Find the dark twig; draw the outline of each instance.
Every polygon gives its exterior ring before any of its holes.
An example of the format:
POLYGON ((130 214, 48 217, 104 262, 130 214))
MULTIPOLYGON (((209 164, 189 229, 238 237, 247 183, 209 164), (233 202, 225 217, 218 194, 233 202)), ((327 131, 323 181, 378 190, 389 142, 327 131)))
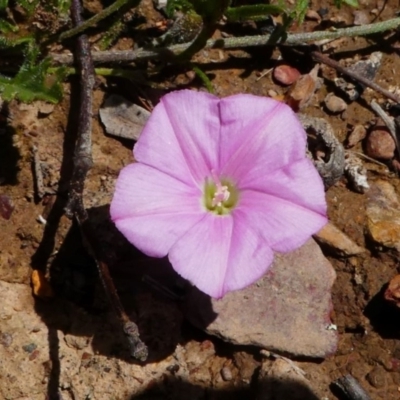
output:
MULTIPOLYGON (((77 40, 77 49, 76 47, 77 62, 80 72, 80 103, 78 125, 77 129, 78 136, 74 154, 74 167, 70 185, 69 198, 66 208, 66 212, 71 218, 74 213, 83 221, 87 219, 87 215, 83 205, 83 192, 86 176, 93 164, 91 152, 92 111, 94 79, 94 69, 88 39, 86 35, 80 35, 77 40)), ((72 0, 71 6, 72 16, 75 25, 79 26, 82 22, 81 11, 82 13, 82 7, 79 0, 72 0)))
MULTIPOLYGON (((74 167, 70 186, 69 199, 66 208, 66 213, 70 216, 74 215, 81 227, 82 233, 89 249, 96 261, 102 282, 110 301, 122 324, 130 346, 132 356, 142 361, 146 360, 148 351, 144 343, 140 339, 138 326, 130 320, 124 310, 109 272, 107 264, 103 261, 105 258, 102 248, 96 239, 96 235, 89 221, 88 216, 83 204, 83 192, 86 176, 92 165, 91 144, 92 116, 92 107, 94 80, 94 70, 87 35, 78 36, 78 43, 76 51, 78 64, 81 76, 80 107, 77 137, 78 135, 74 156, 74 167)), ((79 26, 82 22, 82 8, 80 0, 72 0, 71 8, 74 25, 79 26)))
POLYGON ((38 199, 42 199, 45 193, 43 182, 43 175, 37 147, 33 145, 32 149, 33 157, 33 165, 35 181, 36 193, 38 199))
POLYGON ((86 240, 86 244, 94 257, 98 268, 101 279, 109 300, 121 323, 125 335, 126 335, 129 345, 131 356, 140 361, 146 361, 148 354, 148 350, 146 346, 140 338, 138 326, 130 320, 122 305, 118 295, 113 281, 110 275, 108 265, 103 261, 105 258, 104 252, 100 244, 96 239, 96 233, 87 219, 82 224, 78 217, 77 219, 81 224, 81 228, 83 235, 86 240))
POLYGON ((346 396, 348 400, 372 400, 371 398, 360 385, 355 378, 348 374, 336 380, 333 385, 340 389, 342 393, 346 396))
POLYGON ((357 73, 352 71, 349 69, 342 66, 336 61, 321 53, 316 51, 310 52, 314 60, 321 62, 331 67, 357 81, 364 85, 369 87, 382 94, 397 103, 400 103, 400 98, 394 94, 383 88, 379 85, 364 77, 357 73))

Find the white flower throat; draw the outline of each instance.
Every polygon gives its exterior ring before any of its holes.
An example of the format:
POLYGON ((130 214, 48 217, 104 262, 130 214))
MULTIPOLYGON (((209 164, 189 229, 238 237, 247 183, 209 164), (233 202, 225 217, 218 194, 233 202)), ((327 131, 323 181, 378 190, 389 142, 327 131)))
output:
POLYGON ((228 179, 218 177, 213 169, 211 172, 211 177, 206 179, 203 197, 203 203, 206 209, 218 215, 227 215, 232 211, 237 204, 239 197, 239 193, 235 185, 228 179))

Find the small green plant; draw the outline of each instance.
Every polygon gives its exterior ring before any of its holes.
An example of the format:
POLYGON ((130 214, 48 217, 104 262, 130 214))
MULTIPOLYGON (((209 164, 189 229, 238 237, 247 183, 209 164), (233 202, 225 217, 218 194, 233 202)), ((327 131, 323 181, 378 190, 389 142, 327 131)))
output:
POLYGON ((56 103, 60 101, 62 97, 62 88, 61 83, 65 76, 65 72, 63 68, 57 68, 53 74, 48 73, 51 66, 51 60, 48 58, 37 62, 39 51, 32 41, 27 44, 26 57, 24 62, 15 76, 11 77, 10 76, 0 75, 0 92, 3 99, 8 101, 15 98, 23 102, 31 102, 35 100, 44 100, 52 103, 56 103))
POLYGON ((186 13, 193 11, 193 7, 192 3, 188 0, 170 0, 167 2, 166 11, 168 17, 172 18, 177 11, 181 12, 186 13))
POLYGON ((295 4, 294 8, 293 10, 289 12, 290 17, 294 20, 299 24, 302 24, 304 20, 309 4, 309 0, 298 0, 295 4))
POLYGON ((19 35, 19 29, 13 19, 13 7, 16 5, 24 11, 25 23, 28 24, 38 6, 41 6, 45 12, 53 12, 60 18, 66 15, 69 8, 70 0, 20 0, 13 2, 9 2, 9 0, 0 0, 0 49, 6 51, 11 54, 20 56, 23 60, 18 70, 12 70, 6 73, 0 74, 0 91, 1 97, 5 100, 17 99, 24 102, 30 102, 34 100, 44 100, 52 103, 56 103, 60 101, 62 97, 62 88, 61 83, 65 76, 65 69, 61 68, 55 69, 50 75, 51 60, 40 55, 39 45, 40 39, 47 33, 33 32, 30 36, 19 35))
POLYGON ((62 98, 62 90, 61 83, 63 76, 61 69, 58 73, 47 77, 47 71, 50 66, 50 59, 46 59, 35 65, 23 64, 16 76, 12 78, 0 75, 0 91, 4 100, 12 100, 14 97, 23 102, 31 102, 35 100, 42 100, 57 104, 62 98))
MULTIPOLYGON (((14 33, 18 31, 18 27, 13 20, 10 20, 10 13, 6 12, 9 7, 9 0, 0 0, 0 32, 4 34, 14 32, 14 33)), ((39 0, 20 0, 15 3, 24 10, 29 16, 33 13, 39 4, 39 0)))
MULTIPOLYGON (((61 20, 67 18, 71 0, 19 0, 11 5, 17 6, 25 12, 26 19, 30 19, 40 6, 46 11, 55 15, 61 20)), ((6 34, 18 32, 19 28, 15 23, 12 16, 12 8, 8 0, 0 0, 0 33, 6 34)))

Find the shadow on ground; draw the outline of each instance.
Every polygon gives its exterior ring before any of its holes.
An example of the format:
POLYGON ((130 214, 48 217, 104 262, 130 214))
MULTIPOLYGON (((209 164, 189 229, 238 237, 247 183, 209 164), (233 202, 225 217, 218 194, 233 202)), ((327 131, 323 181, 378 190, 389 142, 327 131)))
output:
POLYGON ((364 312, 365 315, 369 320, 375 331, 385 339, 398 339, 400 336, 400 309, 383 298, 388 285, 386 283, 381 289, 370 301, 367 305, 364 312))
POLYGON ((139 394, 128 397, 126 400, 185 400, 189 399, 194 400, 294 400, 318 400, 318 398, 310 389, 295 381, 265 378, 251 383, 250 385, 234 388, 229 387, 229 382, 227 382, 227 388, 218 390, 204 387, 199 385, 195 385, 174 377, 167 377, 161 382, 157 382, 150 385, 139 394))
MULTIPOLYGON (((95 262, 84 247, 78 226, 73 224, 50 268, 51 285, 57 296, 51 303, 36 300, 36 310, 48 326, 76 336, 92 337, 92 349, 100 354, 134 362, 130 357, 127 343, 118 319, 107 300, 107 296, 99 278, 95 262)), ((132 320, 138 324, 141 336, 149 348, 149 357, 147 362, 154 362, 164 358, 171 354, 181 339, 180 331, 183 318, 180 309, 179 300, 170 298, 158 290, 154 289, 142 280, 144 276, 150 277, 156 282, 160 282, 164 285, 173 274, 167 260, 155 260, 130 252, 131 257, 113 268, 111 273, 119 295, 125 310, 132 320)))
POLYGON ((0 185, 16 185, 18 182, 17 175, 19 171, 18 162, 21 157, 18 150, 15 146, 13 140, 13 136, 17 133, 9 127, 6 128, 2 122, 6 120, 4 116, 0 113, 0 185))
MULTIPOLYGON (((131 357, 127 341, 117 317, 107 299, 107 295, 101 283, 96 264, 84 244, 79 226, 74 223, 68 232, 57 254, 51 262, 50 267, 51 285, 57 296, 49 303, 35 298, 35 310, 49 328, 49 344, 52 367, 49 375, 48 392, 49 399, 56 399, 58 395, 60 364, 58 349, 58 330, 71 337, 71 345, 79 349, 80 344, 91 338, 92 352, 132 363, 140 363, 131 357)), ((144 364, 155 362, 164 359, 173 353, 178 343, 184 342, 182 335, 183 315, 181 309, 187 283, 175 273, 167 259, 153 259, 145 256, 133 247, 116 229, 109 219, 108 205, 89 210, 89 216, 105 252, 110 271, 122 303, 131 320, 138 324, 141 339, 148 345, 149 356, 144 364)), ((210 300, 206 305, 203 300, 201 307, 209 310, 208 316, 212 316, 210 300)))

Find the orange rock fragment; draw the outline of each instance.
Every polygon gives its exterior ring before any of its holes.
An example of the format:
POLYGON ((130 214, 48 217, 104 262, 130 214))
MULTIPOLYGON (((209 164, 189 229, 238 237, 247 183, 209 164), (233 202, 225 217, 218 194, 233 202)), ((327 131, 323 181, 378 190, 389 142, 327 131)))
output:
POLYGON ((286 103, 296 112, 304 108, 309 104, 312 97, 317 89, 318 82, 317 74, 318 76, 319 65, 316 65, 313 69, 309 74, 301 75, 294 84, 288 92, 286 96, 286 103))
POLYGON ((385 292, 384 295, 385 300, 389 301, 393 303, 398 307, 400 307, 400 275, 395 275, 397 276, 393 277, 389 283, 388 287, 385 292))
POLYGON ((36 297, 38 297, 42 299, 47 299, 55 296, 52 288, 42 271, 37 270, 33 270, 31 276, 31 281, 33 293, 36 297))

